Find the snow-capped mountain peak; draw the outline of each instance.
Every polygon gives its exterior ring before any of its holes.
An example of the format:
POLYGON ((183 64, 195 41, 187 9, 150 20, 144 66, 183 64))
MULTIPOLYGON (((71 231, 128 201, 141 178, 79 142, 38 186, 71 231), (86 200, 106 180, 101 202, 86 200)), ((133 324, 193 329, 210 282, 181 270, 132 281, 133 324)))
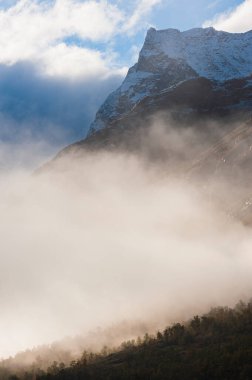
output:
POLYGON ((185 60, 199 75, 210 79, 223 81, 234 78, 245 77, 251 74, 252 70, 252 31, 245 33, 238 33, 234 34, 221 31, 217 31, 211 27, 206 29, 197 28, 182 32, 175 29, 171 29, 156 31, 153 27, 148 31, 145 43, 140 55, 147 56, 152 55, 154 51, 163 53, 169 58, 185 60))
POLYGON ((184 81, 194 78, 200 77, 204 77, 213 81, 222 82, 232 79, 243 78, 247 77, 252 74, 252 31, 245 33, 229 33, 221 31, 217 31, 213 28, 197 28, 182 32, 176 29, 157 30, 150 28, 147 35, 137 63, 133 67, 129 69, 127 76, 120 87, 108 97, 97 113, 95 121, 91 125, 89 135, 107 126, 112 121, 122 117, 134 108, 137 103, 146 97, 159 94, 163 91, 173 87, 184 81))

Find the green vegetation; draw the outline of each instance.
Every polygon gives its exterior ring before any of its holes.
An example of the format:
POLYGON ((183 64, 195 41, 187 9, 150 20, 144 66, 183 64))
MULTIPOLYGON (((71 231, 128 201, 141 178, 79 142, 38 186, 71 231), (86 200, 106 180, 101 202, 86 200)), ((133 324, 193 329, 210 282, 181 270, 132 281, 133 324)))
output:
POLYGON ((61 363, 54 362, 46 371, 35 369, 30 373, 8 376, 10 380, 105 380, 216 380, 252 380, 252 302, 247 304, 240 302, 234 309, 226 308, 215 308, 202 317, 196 316, 186 324, 177 323, 161 332, 157 333, 155 337, 146 334, 143 338, 136 341, 125 342, 117 351, 112 353, 106 348, 99 354, 84 352, 80 359, 72 362, 70 366, 66 367, 61 363))

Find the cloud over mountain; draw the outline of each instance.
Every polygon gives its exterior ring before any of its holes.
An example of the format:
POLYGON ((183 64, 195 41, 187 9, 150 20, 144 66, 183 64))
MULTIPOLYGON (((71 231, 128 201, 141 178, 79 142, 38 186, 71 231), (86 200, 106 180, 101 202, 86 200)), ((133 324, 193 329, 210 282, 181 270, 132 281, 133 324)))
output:
POLYGON ((245 32, 252 29, 252 17, 251 19, 252 11, 252 0, 245 0, 238 6, 235 9, 229 10, 216 16, 215 18, 204 23, 204 26, 213 26, 219 30, 224 30, 230 32, 245 32))
POLYGON ((47 74, 74 77, 79 76, 83 77, 98 76, 102 77, 110 75, 112 70, 117 70, 114 64, 110 43, 112 38, 119 34, 132 31, 137 27, 141 27, 145 16, 160 0, 144 0, 132 3, 130 9, 126 10, 121 6, 121 2, 97 1, 59 0, 42 2, 34 0, 21 0, 12 6, 0 11, 0 44, 1 52, 0 63, 10 65, 22 61, 32 61, 39 65, 41 71, 47 74), (89 41, 96 43, 108 43, 106 50, 88 46, 89 41))

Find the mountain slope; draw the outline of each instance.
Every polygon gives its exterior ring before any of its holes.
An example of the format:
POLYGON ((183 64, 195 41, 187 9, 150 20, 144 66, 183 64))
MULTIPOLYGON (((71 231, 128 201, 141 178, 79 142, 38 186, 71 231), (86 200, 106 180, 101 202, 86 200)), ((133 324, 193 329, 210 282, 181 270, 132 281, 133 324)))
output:
MULTIPOLYGON (((245 33, 235 34, 217 31, 212 28, 203 29, 199 28, 183 32, 173 29, 157 31, 151 28, 148 32, 142 49, 140 53, 138 62, 130 69, 122 85, 114 92, 110 95, 98 111, 95 120, 91 125, 89 134, 106 127, 110 123, 120 118, 129 112, 142 100, 147 97, 155 96, 161 93, 168 90, 172 91, 173 87, 192 78, 203 77, 215 82, 222 82, 234 79, 245 78, 250 76, 252 72, 252 31, 245 33)), ((252 82, 248 85, 251 87, 252 82)))
POLYGON ((78 142, 66 148, 56 157, 56 161, 68 154, 80 154, 84 151, 95 151, 100 150, 119 151, 123 150, 145 155, 152 163, 154 159, 164 162, 168 169, 174 164, 175 170, 183 176, 200 179, 202 188, 207 183, 225 180, 229 182, 230 193, 234 193, 233 199, 223 197, 222 203, 227 203, 226 208, 231 215, 238 215, 241 219, 251 222, 251 198, 250 185, 251 181, 252 151, 252 31, 240 34, 234 34, 216 31, 212 28, 196 29, 185 32, 170 29, 162 31, 149 30, 137 64, 131 68, 125 80, 118 90, 111 94, 100 109, 86 139, 78 142), (182 140, 184 152, 179 151, 170 138, 170 129, 183 136, 185 130, 193 130, 192 139, 199 143, 192 147, 190 140, 186 146, 182 140))
MULTIPOLYGON (((201 77, 185 81, 167 90, 165 90, 156 95, 147 96, 136 104, 134 108, 130 112, 115 119, 107 122, 106 127, 91 134, 85 139, 65 148, 57 157, 58 158, 72 152, 80 152, 83 150, 94 150, 101 149, 118 150, 125 149, 129 151, 141 152, 144 144, 154 145, 154 141, 149 141, 149 130, 155 130, 158 134, 158 128, 160 124, 166 124, 168 131, 170 126, 178 130, 182 128, 194 128, 197 132, 204 133, 204 138, 208 140, 210 149, 211 144, 216 144, 219 138, 238 126, 236 124, 242 125, 251 119, 252 111, 252 76, 246 78, 229 80, 221 83, 217 83, 201 77)), ((162 141, 162 151, 169 155, 170 143, 165 147, 162 141)), ((195 155, 192 159, 192 166, 197 157, 195 155)), ((157 150, 161 147, 157 145, 157 150)), ((144 149, 146 153, 146 145, 144 149)))
MULTIPOLYGON (((88 379, 103 380, 166 380, 182 380, 186 379, 191 380, 250 380, 252 375, 252 304, 246 305, 240 302, 235 309, 223 308, 214 309, 208 314, 201 317, 196 316, 186 324, 177 323, 152 337, 147 334, 142 340, 126 342, 117 352, 111 353, 106 349, 100 354, 95 354, 84 352, 80 359, 72 363, 70 367, 65 368, 63 364, 56 363, 48 368, 47 372, 35 370, 32 377, 38 380, 84 380, 88 379)), ((27 380, 32 378, 30 373, 26 375, 14 378, 18 380, 27 380)))

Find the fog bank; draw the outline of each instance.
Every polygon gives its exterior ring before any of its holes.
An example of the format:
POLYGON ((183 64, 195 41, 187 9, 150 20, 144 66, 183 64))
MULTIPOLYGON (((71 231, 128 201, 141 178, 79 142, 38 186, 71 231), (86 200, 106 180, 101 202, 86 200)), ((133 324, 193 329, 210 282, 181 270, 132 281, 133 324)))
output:
POLYGON ((153 329, 164 326, 177 319, 185 319, 196 313, 206 311, 209 307, 219 305, 232 305, 240 299, 251 297, 252 285, 251 277, 252 263, 251 252, 252 244, 251 229, 228 217, 218 204, 208 199, 195 182, 179 178, 133 154, 107 153, 90 154, 76 160, 62 159, 58 173, 53 171, 34 176, 19 172, 10 175, 2 174, 0 181, 0 216, 1 220, 0 239, 0 304, 1 308, 0 323, 0 357, 6 357, 26 348, 60 339, 67 335, 84 334, 99 327, 104 328, 126 321, 133 324, 139 321, 153 329))

